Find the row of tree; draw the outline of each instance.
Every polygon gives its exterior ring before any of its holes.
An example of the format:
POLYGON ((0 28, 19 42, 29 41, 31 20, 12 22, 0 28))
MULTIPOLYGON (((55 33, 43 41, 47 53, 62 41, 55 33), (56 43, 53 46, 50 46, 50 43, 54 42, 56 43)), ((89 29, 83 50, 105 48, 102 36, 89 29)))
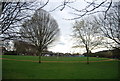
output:
POLYGON ((99 57, 104 58, 109 58, 120 59, 120 53, 119 55, 120 51, 119 49, 114 49, 110 50, 106 50, 93 53, 88 53, 90 54, 85 53, 82 55, 92 57, 96 57, 101 58, 99 57))
MULTIPOLYGON (((29 43, 24 41, 20 41, 16 40, 15 42, 14 40, 14 46, 12 50, 7 50, 4 46, 2 50, 3 50, 3 55, 18 55, 31 56, 39 56, 39 54, 37 54, 37 50, 36 46, 33 45, 29 43)), ((57 53, 50 51, 48 51, 47 47, 42 51, 41 56, 58 56, 56 57, 60 56, 64 57, 68 56, 66 57, 75 56, 80 56, 80 54, 78 53, 70 54, 72 53, 65 53, 55 52, 57 53)))

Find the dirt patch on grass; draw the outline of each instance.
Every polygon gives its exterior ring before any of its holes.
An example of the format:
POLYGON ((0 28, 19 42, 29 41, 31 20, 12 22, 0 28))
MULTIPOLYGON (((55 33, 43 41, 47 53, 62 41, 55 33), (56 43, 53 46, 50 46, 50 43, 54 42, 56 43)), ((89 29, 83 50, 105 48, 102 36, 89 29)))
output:
MULTIPOLYGON (((86 61, 40 61, 43 62, 47 62, 45 63, 53 62, 66 63, 75 63, 84 62, 88 62, 86 61)), ((0 59, 4 60, 8 60, 21 61, 28 61, 33 62, 37 62, 39 61, 27 60, 20 60, 14 59, 4 58, 0 58, 0 59)), ((100 62, 109 61, 114 61, 115 60, 120 61, 116 59, 106 59, 108 60, 104 60, 94 61, 88 61, 91 62, 100 62)))

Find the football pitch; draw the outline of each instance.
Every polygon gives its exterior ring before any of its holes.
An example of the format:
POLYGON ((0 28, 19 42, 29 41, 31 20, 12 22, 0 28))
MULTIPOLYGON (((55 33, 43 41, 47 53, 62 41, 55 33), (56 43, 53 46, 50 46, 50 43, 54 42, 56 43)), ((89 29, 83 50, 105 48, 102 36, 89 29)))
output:
POLYGON ((119 70, 118 72, 119 66, 119 61, 115 60, 112 60, 108 58, 103 58, 89 57, 90 62, 88 65, 86 62, 86 57, 42 57, 42 63, 38 63, 38 57, 36 56, 23 56, 3 55, 1 61, 2 59, 2 78, 5 79, 118 79, 119 75, 119 70))

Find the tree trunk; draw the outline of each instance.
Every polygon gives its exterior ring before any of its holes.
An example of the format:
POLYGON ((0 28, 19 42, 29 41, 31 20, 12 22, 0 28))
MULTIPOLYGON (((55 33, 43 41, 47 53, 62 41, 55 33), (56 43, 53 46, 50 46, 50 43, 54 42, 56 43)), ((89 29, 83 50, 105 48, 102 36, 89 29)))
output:
POLYGON ((41 63, 41 58, 42 52, 40 51, 38 52, 39 58, 39 63, 41 63))
POLYGON ((39 63, 41 63, 41 53, 39 56, 39 63))
POLYGON ((87 64, 89 64, 89 58, 88 53, 89 55, 89 50, 86 44, 87 57, 87 64))
MULTIPOLYGON (((87 56, 87 64, 89 64, 89 56, 87 56)), ((88 54, 88 53, 87 52, 87 54, 88 54)))

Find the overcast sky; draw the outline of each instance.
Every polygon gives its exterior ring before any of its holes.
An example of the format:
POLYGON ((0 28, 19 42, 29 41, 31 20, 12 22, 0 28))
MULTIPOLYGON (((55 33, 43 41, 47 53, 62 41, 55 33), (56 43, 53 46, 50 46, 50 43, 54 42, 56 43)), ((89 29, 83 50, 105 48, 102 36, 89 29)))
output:
MULTIPOLYGON (((58 5, 62 4, 64 0, 50 0, 50 1, 47 6, 44 7, 43 9, 44 9, 50 13, 58 23, 60 30, 60 38, 58 42, 52 47, 48 49, 51 51, 56 52, 60 52, 65 53, 70 52, 72 53, 77 52, 81 53, 81 54, 85 52, 85 48, 77 49, 73 48, 75 49, 72 48, 74 41, 73 41, 71 36, 69 35, 72 35, 72 27, 75 20, 64 20, 66 19, 70 19, 76 17, 75 15, 69 13, 73 13, 75 11, 71 9, 67 7, 66 7, 61 11, 59 10, 63 7, 61 7, 52 12, 49 12, 52 10, 58 6, 58 5)), ((89 5, 83 0, 70 0, 71 1, 75 1, 74 3, 68 4, 71 6, 80 10, 81 9, 83 9, 87 6, 85 5, 89 5)), ((100 48, 96 50, 93 50, 93 52, 97 51, 106 50, 108 49, 106 48, 100 48)), ((106 0, 97 0, 98 3, 102 3, 100 2, 104 1, 106 0)), ((92 0, 85 0, 88 1, 94 1, 92 0)), ((119 1, 117 0, 112 0, 115 1, 119 1)), ((65 0, 68 1, 69 1, 69 0, 65 0)), ((103 8, 98 8, 101 9, 103 8)))
MULTIPOLYGON (((66 8, 61 11, 60 10, 62 7, 55 10, 56 11, 50 12, 48 11, 51 11, 52 10, 63 2, 63 0, 50 0, 50 1, 47 6, 43 7, 45 8, 42 8, 49 12, 54 18, 58 23, 60 30, 60 38, 58 42, 53 47, 49 48, 50 51, 57 52, 61 52, 65 53, 69 52, 73 53, 74 52, 78 52, 82 53, 85 52, 85 49, 75 49, 75 48, 73 49, 72 47, 74 42, 73 41, 71 36, 70 36, 72 33, 72 28, 74 21, 75 20, 66 20, 64 19, 69 19, 75 17, 73 14, 69 14, 72 12, 75 12, 73 11, 69 8, 65 7, 66 8)), ((71 3, 70 5, 78 9, 82 9, 85 8, 86 4, 87 5, 84 1, 85 0, 78 0, 74 3, 71 3)))
MULTIPOLYGON (((72 34, 72 25, 74 21, 66 20, 65 21, 65 17, 67 20, 67 18, 71 18, 74 16, 68 13, 72 12, 70 11, 72 10, 68 8, 64 8, 66 9, 63 9, 61 12, 60 9, 54 10, 56 11, 50 12, 50 13, 58 23, 60 30, 60 36, 59 41, 55 44, 56 45, 48 49, 51 51, 56 52, 61 52, 65 53, 69 52, 73 52, 75 50, 71 50, 73 49, 71 48, 73 44, 72 39, 70 35, 72 34)), ((50 11, 59 5, 60 5, 60 3, 64 2, 60 0, 58 1, 52 0, 54 1, 49 2, 47 6, 44 7, 45 10, 50 11)), ((76 7, 78 6, 80 5, 76 5, 76 7)))
MULTIPOLYGON (((75 20, 64 20, 66 19, 70 19, 75 17, 75 15, 69 13, 73 13, 75 11, 71 9, 67 7, 66 7, 61 11, 59 10, 63 7, 61 7, 52 12, 50 12, 52 10, 63 3, 64 0, 50 0, 49 2, 43 9, 47 11, 52 15, 57 22, 59 26, 60 30, 60 35, 59 40, 54 44, 56 45, 54 45, 47 50, 49 50, 55 52, 70 53, 68 52, 72 53, 77 52, 81 53, 81 54, 85 52, 85 48, 78 49, 72 48, 73 44, 74 44, 74 42, 71 36, 72 34, 72 30, 73 22, 74 24, 75 20)), ((78 9, 83 9, 87 6, 85 5, 89 5, 83 0, 69 0, 72 1, 76 1, 76 2, 69 4, 71 6, 78 9)), ((94 50, 94 52, 97 51, 106 50, 106 48, 99 48, 99 50, 94 50)), ((38 1, 42 2, 41 1, 45 2, 48 0, 38 0, 38 1)), ((104 1, 102 0, 98 0, 98 2, 104 1)), ((91 0, 86 0, 89 1, 93 1, 91 0)), ((115 1, 119 1, 117 0, 112 0, 115 1)), ((65 1, 70 1, 68 0, 67 0, 65 1)))

